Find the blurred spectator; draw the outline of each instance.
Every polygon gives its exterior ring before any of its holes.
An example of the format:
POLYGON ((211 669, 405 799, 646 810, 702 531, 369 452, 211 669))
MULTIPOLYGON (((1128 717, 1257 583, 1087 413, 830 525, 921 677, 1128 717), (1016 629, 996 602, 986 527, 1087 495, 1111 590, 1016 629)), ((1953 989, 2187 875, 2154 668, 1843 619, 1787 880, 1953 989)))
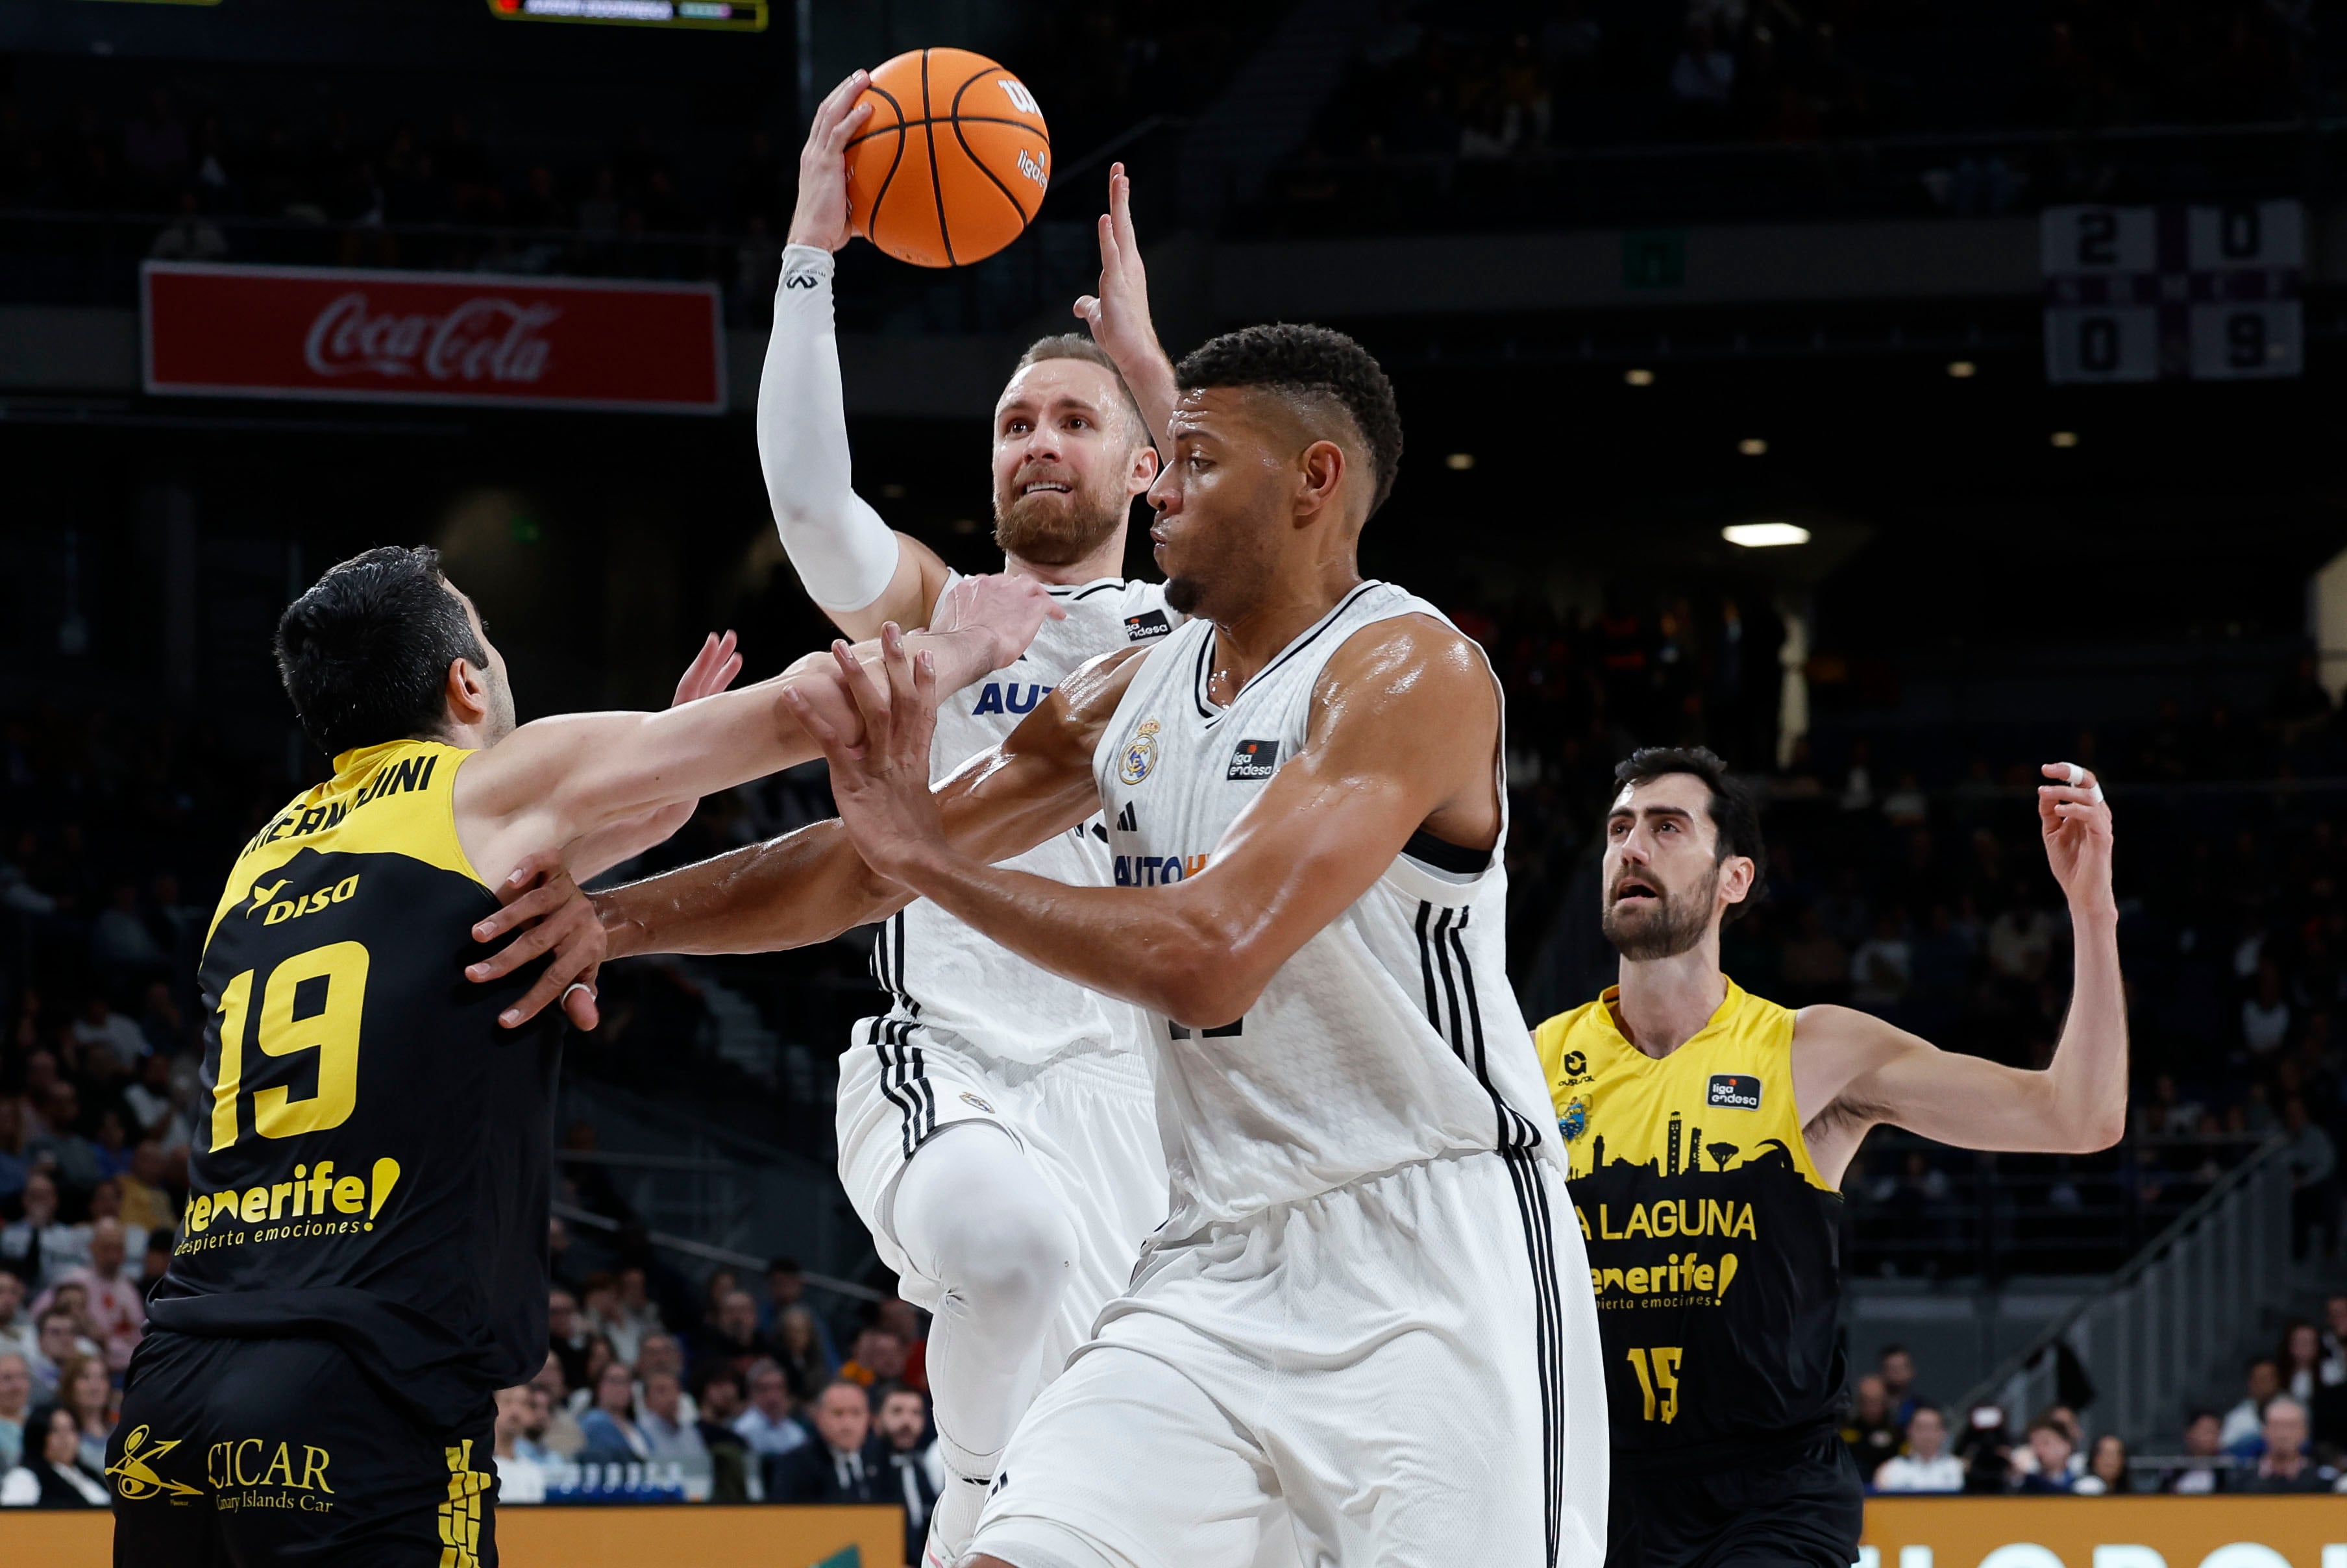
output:
POLYGON ((2265 1406, 2281 1390, 2279 1366, 2270 1358, 2258 1358, 2248 1365, 2245 1397, 2224 1415, 2219 1438, 2220 1448, 2238 1454, 2247 1449, 2253 1450, 2262 1433, 2265 1406))
POLYGON ((697 1417, 688 1414, 681 1381, 676 1372, 659 1370, 645 1374, 637 1425, 654 1460, 706 1460, 707 1450, 698 1429, 697 1417))
POLYGON ((693 1358, 695 1367, 705 1368, 721 1366, 736 1375, 744 1374, 753 1363, 773 1358, 774 1348, 758 1330, 755 1300, 748 1291, 734 1288, 727 1292, 717 1307, 715 1322, 705 1324, 694 1340, 693 1358))
POLYGON ((593 1339, 579 1310, 577 1301, 569 1290, 558 1287, 548 1291, 548 1324, 550 1353, 560 1365, 566 1385, 583 1386, 589 1381, 589 1351, 593 1339))
POLYGON ((2308 1413, 2305 1406, 2286 1395, 2278 1395, 2266 1403, 2263 1425, 2264 1451, 2251 1475, 2245 1477, 2235 1490, 2243 1491, 2287 1493, 2332 1491, 2338 1480, 2338 1471, 2310 1458, 2308 1413))
POLYGON ((2284 1326, 2276 1361, 2282 1390, 2304 1405, 2311 1400, 2321 1383, 2322 1348, 2320 1330, 2311 1322, 2294 1318, 2284 1326))
POLYGON ((2081 1495, 2124 1495, 2135 1490, 2128 1468, 2129 1456, 2125 1441, 2116 1434, 2105 1433, 2095 1440, 2086 1471, 2074 1484, 2073 1491, 2081 1495))
POLYGON ((2283 1104, 2282 1127, 2291 1141, 2283 1157, 2291 1175, 2293 1256, 2303 1258, 2318 1232, 2322 1235, 2326 1253, 2336 1248, 2338 1195, 2336 1148, 2329 1133, 2311 1119, 2303 1097, 2293 1094, 2283 1104))
POLYGON ((594 1387, 594 1404, 579 1419, 584 1444, 579 1457, 583 1462, 622 1463, 646 1461, 652 1456, 650 1441, 638 1428, 634 1418, 635 1392, 633 1378, 625 1363, 615 1359, 604 1367, 594 1387))
POLYGON ((1859 1378, 1854 1386, 1850 1410, 1841 1428, 1841 1438, 1850 1450, 1861 1476, 1871 1476, 1900 1450, 1901 1434, 1893 1421, 1884 1382, 1880 1376, 1870 1374, 1859 1378))
POLYGON ((98 1355, 98 1348, 83 1334, 81 1316, 76 1307, 60 1301, 36 1317, 38 1331, 35 1351, 29 1358, 36 1396, 46 1402, 58 1399, 60 1368, 78 1357, 98 1355))
POLYGON ((531 1436, 535 1445, 557 1460, 575 1460, 585 1447, 585 1436, 568 1403, 569 1389, 559 1360, 551 1355, 530 1385, 538 1399, 531 1436))
POLYGON ((928 1434, 929 1419, 927 1398, 918 1390, 900 1386, 884 1386, 879 1391, 878 1422, 890 1476, 887 1491, 891 1501, 901 1501, 905 1512, 905 1562, 909 1564, 921 1562, 928 1520, 944 1481, 943 1470, 928 1434))
POLYGON ((542 1458, 526 1451, 530 1443, 528 1435, 534 1413, 532 1389, 526 1385, 498 1390, 496 1399, 493 1447, 498 1504, 537 1504, 545 1501, 546 1473, 542 1458))
MULTIPOLYGON (((2347 1385, 2347 1294, 2333 1294, 2326 1299, 2321 1340, 2323 1353, 2320 1371, 2320 1380, 2325 1386, 2347 1385)), ((5 1325, 5 1317, 0 1317, 0 1325, 5 1325)))
MULTIPOLYGON (((1884 1346, 1880 1352, 1877 1374, 1882 1383, 1889 1404, 1891 1423, 1904 1432, 1913 1411, 1930 1399, 1915 1387, 1915 1368, 1912 1353, 1903 1345, 1894 1343, 1884 1346)), ((1942 1430, 1944 1440, 1945 1430, 1943 1418, 1942 1430)))
POLYGON ((878 1383, 897 1381, 903 1376, 907 1356, 906 1342, 897 1333, 876 1324, 862 1330, 856 1337, 852 1356, 839 1369, 836 1377, 869 1389, 878 1383))
POLYGON ((811 1440, 806 1430, 794 1416, 794 1399, 786 1376, 780 1366, 770 1360, 753 1365, 747 1378, 749 1406, 733 1420, 733 1429, 762 1459, 788 1453, 811 1440))
POLYGON ((2014 1454, 2016 1471, 2013 1491, 2026 1493, 2068 1493, 2075 1489, 2069 1468, 2075 1450, 2072 1439, 2061 1424, 2049 1418, 2041 1418, 2026 1429, 2024 1449, 2014 1454))
POLYGON ((893 1380, 925 1395, 929 1393, 925 1366, 927 1347, 921 1313, 909 1302, 898 1297, 876 1305, 875 1322, 894 1334, 906 1349, 902 1368, 893 1380))
POLYGON ((817 1503, 894 1502, 889 1484, 893 1480, 881 1442, 872 1431, 872 1410, 865 1387, 842 1378, 823 1389, 813 1406, 816 1440, 767 1461, 769 1478, 765 1490, 770 1501, 817 1503))
POLYGON ((86 1356, 72 1358, 60 1368, 58 1402, 73 1412, 81 1434, 80 1457, 85 1467, 103 1474, 107 1444, 114 1427, 114 1390, 107 1364, 102 1358, 86 1356))
POLYGON ((23 1281, 11 1272, 0 1271, 0 1354, 13 1352, 29 1358, 35 1351, 38 1337, 34 1317, 25 1309, 26 1292, 23 1281))
POLYGON ((1885 910, 1877 917, 1873 935, 1857 948, 1850 959, 1851 1005, 1879 1013, 1889 1013, 1906 999, 1912 976, 1913 949, 1898 910, 1885 910))
POLYGON ((640 1420, 645 1413, 644 1388, 648 1380, 656 1374, 664 1373, 675 1378, 679 1390, 679 1401, 685 1420, 697 1419, 697 1409, 691 1396, 682 1393, 684 1365, 682 1348, 672 1336, 661 1333, 646 1337, 634 1368, 637 1379, 636 1413, 640 1420))
POLYGON ((0 1506, 75 1509, 103 1509, 110 1505, 102 1473, 85 1468, 80 1460, 80 1432, 72 1412, 60 1405, 46 1403, 32 1409, 25 1424, 24 1451, 16 1467, 0 1480, 0 1506))
POLYGON ((696 1397, 700 1416, 695 1428, 711 1461, 712 1503, 735 1503, 754 1501, 763 1496, 760 1459, 734 1426, 744 1412, 744 1395, 743 1380, 730 1369, 720 1368, 702 1374, 696 1397))
POLYGON ((2163 1490, 2178 1495, 2205 1495, 2227 1490, 2221 1419, 2212 1410, 2195 1410, 2188 1415, 2183 1430, 2183 1454, 2207 1462, 2185 1466, 2168 1474, 2163 1490))
POLYGON ((793 1399, 805 1404, 834 1378, 835 1366, 825 1346, 825 1334, 814 1313, 804 1306, 787 1309, 780 1319, 777 1359, 790 1381, 793 1399))
POLYGON ((1914 1407, 1906 1427, 1906 1450, 1884 1461, 1873 1474, 1874 1489, 1885 1492, 1959 1492, 1964 1489, 1965 1468, 1963 1462, 1946 1450, 1946 1420, 1937 1408, 1924 1403, 1914 1407))
POLYGON ((124 1228, 117 1219, 100 1219, 90 1227, 89 1263, 65 1270, 59 1277, 59 1285, 78 1285, 83 1288, 89 1335, 102 1346, 108 1367, 118 1374, 127 1369, 131 1353, 144 1332, 146 1315, 141 1286, 125 1273, 124 1228))
POLYGON ((2291 1003, 2283 989, 2280 966, 2270 957, 2258 962, 2253 991, 2241 1002, 2240 1023, 2242 1041, 2254 1058, 2270 1057, 2288 1040, 2292 1020, 2291 1003))
POLYGON ((46 1170, 36 1170, 28 1177, 22 1197, 22 1217, 0 1229, 0 1267, 12 1272, 36 1291, 47 1290, 70 1269, 88 1263, 88 1234, 85 1227, 65 1224, 58 1216, 58 1194, 56 1182, 46 1170))
POLYGON ((24 1427, 33 1396, 32 1377, 26 1357, 14 1349, 0 1349, 0 1472, 15 1466, 20 1461, 24 1427))
MULTIPOLYGON (((768 1298, 761 1321, 762 1330, 778 1345, 785 1342, 781 1325, 784 1315, 805 1307, 805 1279, 797 1258, 779 1255, 769 1262, 766 1276, 768 1298)), ((828 1327, 808 1309, 807 1324, 813 1332, 822 1364, 826 1369, 821 1381, 829 1381, 828 1368, 836 1364, 836 1351, 828 1327)))
POLYGON ((608 1315, 597 1327, 610 1342, 613 1354, 620 1359, 632 1364, 639 1360, 645 1337, 665 1333, 662 1317, 649 1298, 646 1270, 631 1266, 619 1271, 608 1315))

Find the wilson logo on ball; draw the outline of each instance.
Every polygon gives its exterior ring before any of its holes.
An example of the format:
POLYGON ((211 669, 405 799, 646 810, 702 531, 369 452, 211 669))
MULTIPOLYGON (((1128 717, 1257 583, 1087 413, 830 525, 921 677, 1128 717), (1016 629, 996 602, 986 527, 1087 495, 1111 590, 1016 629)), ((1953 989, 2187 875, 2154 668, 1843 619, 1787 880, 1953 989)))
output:
POLYGON ((874 69, 863 99, 873 110, 864 128, 847 145, 848 203, 858 232, 892 257, 923 267, 965 265, 992 255, 1017 239, 1038 212, 1049 182, 1050 135, 1034 95, 999 64, 968 50, 936 48, 907 52, 874 69))

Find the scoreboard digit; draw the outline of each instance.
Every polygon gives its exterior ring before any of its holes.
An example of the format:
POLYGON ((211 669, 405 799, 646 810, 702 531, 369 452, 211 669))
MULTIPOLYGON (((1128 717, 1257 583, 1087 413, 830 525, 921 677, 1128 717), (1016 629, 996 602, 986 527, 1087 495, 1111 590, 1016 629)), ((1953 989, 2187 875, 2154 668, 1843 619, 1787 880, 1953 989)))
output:
POLYGON ((2045 339, 2047 377, 2053 384, 2137 383, 2160 379, 2231 380, 2298 375, 2302 370, 2303 318, 2300 298, 2305 255, 2303 208, 2294 200, 2165 207, 2055 207, 2040 219, 2041 267, 2045 280, 2045 339))

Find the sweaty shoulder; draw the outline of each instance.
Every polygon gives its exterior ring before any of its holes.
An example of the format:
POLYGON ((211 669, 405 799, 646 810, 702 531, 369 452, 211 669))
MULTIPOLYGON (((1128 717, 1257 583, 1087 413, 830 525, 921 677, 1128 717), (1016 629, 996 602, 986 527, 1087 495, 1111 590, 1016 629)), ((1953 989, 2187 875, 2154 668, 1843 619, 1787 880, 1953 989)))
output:
POLYGON ((1409 613, 1373 622, 1352 632, 1327 660, 1316 693, 1312 729, 1366 704, 1374 712, 1400 710, 1417 714, 1440 714, 1460 727, 1481 727, 1497 719, 1497 692, 1482 651, 1471 639, 1440 619, 1422 613, 1409 613))

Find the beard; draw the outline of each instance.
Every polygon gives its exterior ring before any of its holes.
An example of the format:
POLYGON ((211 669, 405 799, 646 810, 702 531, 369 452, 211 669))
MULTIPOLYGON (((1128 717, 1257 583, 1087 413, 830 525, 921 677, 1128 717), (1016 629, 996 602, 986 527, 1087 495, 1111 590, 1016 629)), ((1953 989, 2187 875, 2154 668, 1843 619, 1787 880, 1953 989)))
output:
POLYGON ((1717 867, 1701 886, 1677 894, 1661 890, 1651 907, 1626 907, 1608 895, 1601 918, 1601 932, 1626 960, 1644 962, 1668 958, 1688 951, 1700 943, 1708 930, 1718 884, 1717 867))
POLYGON ((1097 550, 1129 518, 1129 501, 1120 490, 1111 497, 1075 491, 996 498, 994 538, 997 545, 1007 554, 1035 565, 1059 567, 1077 564, 1097 550))

